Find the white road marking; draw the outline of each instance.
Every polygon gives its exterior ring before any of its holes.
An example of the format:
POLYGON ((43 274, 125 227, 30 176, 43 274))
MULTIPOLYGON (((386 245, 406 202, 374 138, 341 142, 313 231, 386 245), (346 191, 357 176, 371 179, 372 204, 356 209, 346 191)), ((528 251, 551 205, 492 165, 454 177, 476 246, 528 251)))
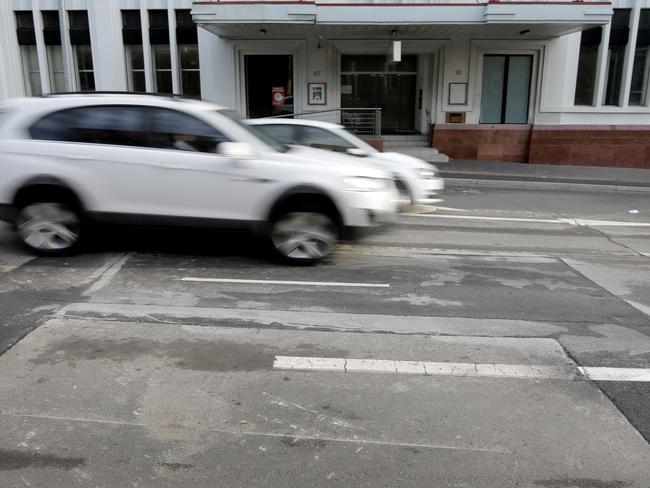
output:
POLYGON ((94 273, 91 275, 91 279, 99 278, 92 286, 82 293, 83 296, 90 296, 105 287, 120 270, 129 258, 130 254, 127 253, 116 260, 110 261, 100 268, 94 273))
POLYGON ((586 377, 594 381, 609 381, 632 382, 650 382, 650 369, 636 368, 621 368, 599 367, 579 367, 580 372, 586 377))
POLYGON ((246 279, 212 278, 183 277, 180 281, 197 282, 232 283, 249 284, 262 284, 285 285, 312 286, 346 287, 386 288, 390 288, 390 284, 380 283, 362 283, 340 282, 323 282, 301 281, 266 280, 246 279))
POLYGON ((431 214, 410 214, 403 214, 410 217, 434 218, 453 219, 488 221, 520 222, 539 223, 550 223, 554 224, 565 223, 557 219, 541 219, 527 218, 505 217, 482 216, 464 215, 453 215, 431 214))
POLYGON ((650 382, 650 369, 632 368, 610 368, 573 366, 492 364, 416 361, 411 361, 376 359, 359 359, 276 356, 273 367, 275 369, 284 370, 374 373, 411 374, 430 376, 449 376, 528 379, 577 380, 587 379, 597 381, 625 381, 650 382))
POLYGON ((413 217, 452 219, 473 220, 484 221, 507 222, 541 223, 550 224, 561 224, 574 226, 595 227, 650 227, 650 222, 605 221, 574 218, 542 219, 538 218, 503 217, 489 216, 457 215, 427 214, 406 213, 402 215, 413 217))

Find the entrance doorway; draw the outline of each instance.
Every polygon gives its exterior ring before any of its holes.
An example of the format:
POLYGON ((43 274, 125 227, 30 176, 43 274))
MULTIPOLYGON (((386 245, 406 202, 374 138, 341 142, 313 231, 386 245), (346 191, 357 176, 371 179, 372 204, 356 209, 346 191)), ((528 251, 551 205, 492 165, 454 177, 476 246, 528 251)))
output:
POLYGON ((531 77, 533 55, 484 55, 483 70, 480 123, 505 124, 528 124, 531 77))
POLYGON ((342 55, 341 60, 341 108, 371 108, 378 107, 382 108, 382 133, 388 134, 409 133, 415 133, 416 88, 417 78, 417 55, 402 56, 402 61, 395 63, 388 62, 387 57, 382 55, 342 55))
POLYGON ((290 114, 294 113, 293 76, 293 55, 245 55, 246 102, 247 116, 251 118, 267 117, 275 115, 290 114))

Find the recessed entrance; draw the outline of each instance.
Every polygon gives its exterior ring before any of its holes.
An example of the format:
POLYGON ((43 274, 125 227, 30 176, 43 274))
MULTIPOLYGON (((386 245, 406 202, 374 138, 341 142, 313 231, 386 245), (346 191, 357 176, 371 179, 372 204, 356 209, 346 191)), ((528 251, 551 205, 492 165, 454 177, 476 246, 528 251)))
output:
POLYGON ((411 55, 403 56, 401 62, 388 62, 387 56, 379 55, 342 55, 341 60, 341 108, 371 108, 378 107, 382 108, 382 133, 386 134, 415 133, 415 126, 416 93, 417 71, 417 55, 411 55))
POLYGON ((245 55, 247 117, 254 118, 293 113, 294 108, 293 85, 293 55, 245 55))

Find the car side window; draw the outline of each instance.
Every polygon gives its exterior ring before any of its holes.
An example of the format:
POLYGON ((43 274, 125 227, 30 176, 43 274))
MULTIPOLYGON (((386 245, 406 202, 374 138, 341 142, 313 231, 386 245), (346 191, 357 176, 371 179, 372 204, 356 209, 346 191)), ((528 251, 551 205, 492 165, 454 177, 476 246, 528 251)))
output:
POLYGON ((336 151, 344 152, 348 149, 354 147, 354 145, 340 136, 322 128, 307 126, 300 126, 300 144, 312 147, 336 151))
POLYGON ((267 125, 256 125, 254 126, 274 139, 284 144, 299 144, 296 128, 295 126, 288 124, 271 124, 267 125))
POLYGON ((147 146, 145 128, 140 111, 134 106, 116 106, 87 106, 63 110, 46 115, 30 127, 29 132, 32 139, 55 141, 118 145, 129 146, 147 146))
POLYGON ((150 129, 150 146, 155 148, 180 150, 209 153, 216 153, 217 148, 220 143, 230 140, 214 127, 191 115, 171 109, 151 107, 145 109, 145 120, 150 129))

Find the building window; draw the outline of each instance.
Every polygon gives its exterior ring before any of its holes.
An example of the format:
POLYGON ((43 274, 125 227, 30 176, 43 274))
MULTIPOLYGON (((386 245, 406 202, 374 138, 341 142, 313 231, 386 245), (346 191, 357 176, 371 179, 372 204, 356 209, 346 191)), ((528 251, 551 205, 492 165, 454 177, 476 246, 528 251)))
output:
POLYGON ((575 105, 583 105, 590 106, 594 105, 594 100, 598 61, 598 54, 602 36, 602 27, 596 27, 582 32, 579 56, 578 69, 574 102, 575 105))
POLYGON ((139 92, 146 92, 145 70, 144 63, 143 49, 142 45, 135 45, 126 45, 126 56, 128 80, 128 87, 130 91, 139 92))
POLYGON ((79 30, 88 30, 89 26, 88 15, 86 10, 68 10, 69 23, 70 29, 79 30))
POLYGON ((95 91, 95 86, 94 72, 93 65, 92 50, 90 45, 76 45, 74 48, 75 63, 77 67, 78 85, 80 91, 95 91))
POLYGON ((200 98, 201 94, 197 27, 193 20, 189 9, 175 10, 176 20, 176 35, 178 46, 179 63, 181 78, 181 85, 180 89, 182 94, 193 97, 200 98))
POLYGON ((172 75, 170 51, 169 45, 161 44, 156 45, 152 45, 153 57, 153 67, 155 75, 155 83, 154 92, 170 94, 173 92, 172 81, 172 75))
POLYGON ((154 76, 154 91, 160 93, 173 93, 171 59, 171 55, 169 43, 168 14, 167 10, 148 10, 150 26, 149 33, 152 51, 153 68, 154 76))
POLYGON ((614 9, 607 60, 607 80, 605 94, 604 105, 612 106, 616 106, 621 104, 622 81, 625 57, 629 36, 630 9, 614 9))
POLYGON ((146 92, 146 81, 143 49, 142 42, 141 19, 139 10, 122 10, 123 36, 123 42, 125 46, 127 80, 128 90, 135 92, 146 92))
POLYGON ((200 98, 201 94, 200 83, 200 75, 199 62, 198 45, 194 44, 189 45, 179 45, 178 48, 180 60, 181 78, 181 93, 188 96, 200 98))
POLYGON ((21 50, 22 64, 25 83, 26 94, 29 96, 38 96, 42 95, 42 90, 38 58, 37 47, 33 45, 22 45, 21 50))
POLYGON ((64 92, 65 90, 64 71, 62 55, 62 50, 60 45, 49 45, 47 48, 47 52, 51 87, 53 92, 64 92))
POLYGON ((17 31, 17 39, 20 46, 22 70, 25 87, 25 91, 28 96, 38 96, 42 94, 42 90, 38 57, 34 27, 34 19, 31 11, 16 11, 15 15, 17 31))
POLYGON ((532 63, 532 56, 528 55, 484 55, 482 86, 480 123, 505 124, 526 124, 528 120, 532 63))
POLYGON ((629 101, 629 105, 636 106, 643 106, 648 104, 648 82, 650 67, 650 9, 642 9, 641 11, 637 42, 635 51, 629 101))

